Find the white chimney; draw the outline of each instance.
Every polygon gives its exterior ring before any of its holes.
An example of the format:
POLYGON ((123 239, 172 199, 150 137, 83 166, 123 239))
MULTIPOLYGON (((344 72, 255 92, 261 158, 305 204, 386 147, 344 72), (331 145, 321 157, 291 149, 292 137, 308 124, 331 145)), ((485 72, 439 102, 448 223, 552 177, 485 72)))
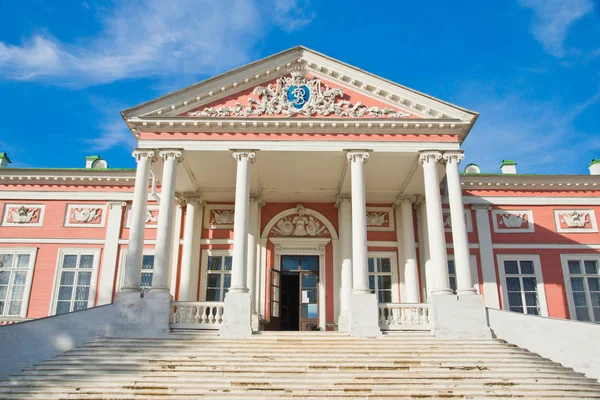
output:
POLYGON ((85 168, 92 169, 97 169, 108 168, 107 162, 103 159, 97 155, 92 155, 85 158, 86 164, 85 168))
POLYGON ((466 174, 479 174, 481 173, 481 169, 477 164, 471 163, 465 167, 464 172, 466 174))
POLYGON ((6 168, 11 161, 10 160, 6 152, 0 152, 0 168, 6 168))
POLYGON ((600 159, 593 159, 590 164, 589 167, 590 175, 600 175, 600 159))
POLYGON ((517 164, 515 161, 511 160, 503 160, 500 168, 503 175, 504 174, 514 174, 518 173, 516 168, 517 164))

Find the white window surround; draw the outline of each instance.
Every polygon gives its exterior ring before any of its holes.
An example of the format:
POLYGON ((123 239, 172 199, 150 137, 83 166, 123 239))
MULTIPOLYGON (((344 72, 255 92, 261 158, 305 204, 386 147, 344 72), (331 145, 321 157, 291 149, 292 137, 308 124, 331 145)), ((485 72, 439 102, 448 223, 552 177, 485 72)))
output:
MULTIPOLYGON (((560 254, 563 275, 565 284, 566 296, 568 301, 569 313, 571 320, 577 320, 572 288, 570 280, 571 275, 569 271, 568 262, 569 260, 588 261, 596 261, 600 267, 600 254, 584 254, 578 254, 574 253, 572 254, 560 254)), ((587 275, 585 274, 579 274, 577 276, 587 275)), ((591 319, 593 317, 590 315, 591 319)), ((589 308, 589 302, 588 305, 589 308)))
POLYGON ((542 273, 540 257, 536 254, 497 254, 497 262, 500 280, 502 303, 502 309, 508 311, 508 293, 506 285, 506 275, 504 269, 504 261, 532 261, 533 263, 537 286, 537 293, 539 301, 540 315, 548 318, 548 309, 542 273))
MULTIPOLYGON (((124 270, 125 270, 126 260, 128 249, 126 248, 121 250, 119 258, 119 265, 117 277, 117 286, 116 291, 120 291, 120 290, 123 285, 125 277, 124 270)), ((155 256, 155 247, 149 248, 143 248, 143 256, 147 256, 150 255, 155 256)))
MULTIPOLYGON (((469 258, 471 278, 473 283, 473 288, 477 291, 478 295, 480 291, 479 288, 479 282, 480 284, 477 266, 477 260, 476 255, 470 253, 469 258)), ((447 260, 450 261, 450 260, 454 261, 455 259, 454 254, 448 254, 447 256, 447 260)), ((456 265, 455 267, 455 273, 456 271, 456 265)), ((456 276, 456 274, 453 275, 456 276)))
MULTIPOLYGON (((389 258, 391 261, 391 267, 392 287, 391 285, 392 301, 394 303, 400 303, 400 284, 398 266, 397 260, 398 258, 396 252, 388 251, 369 251, 367 257, 370 258, 389 258)), ((370 271, 368 275, 371 275, 370 271)))
POLYGON ((14 253, 19 254, 27 254, 30 256, 28 269, 22 302, 21 309, 19 316, 22 318, 26 318, 29 304, 33 278, 38 248, 31 248, 11 247, 9 248, 0 248, 0 254, 14 253))
POLYGON ((535 226, 533 212, 532 210, 515 210, 493 209, 491 213, 493 228, 494 233, 531 233, 535 231, 535 226), (499 226, 498 223, 497 216, 502 214, 519 215, 527 215, 527 226, 523 227, 515 228, 508 228, 499 226))
POLYGON ((200 285, 199 297, 200 301, 206 301, 206 289, 208 270, 208 256, 215 257, 233 256, 233 249, 223 249, 219 250, 211 249, 202 249, 201 262, 200 285))
POLYGON ((55 315, 58 297, 62 267, 62 261, 65 255, 69 254, 84 255, 93 255, 94 258, 90 283, 90 288, 88 298, 88 308, 95 306, 98 277, 101 249, 99 248, 61 248, 58 252, 57 263, 56 263, 54 283, 49 313, 48 315, 55 315))

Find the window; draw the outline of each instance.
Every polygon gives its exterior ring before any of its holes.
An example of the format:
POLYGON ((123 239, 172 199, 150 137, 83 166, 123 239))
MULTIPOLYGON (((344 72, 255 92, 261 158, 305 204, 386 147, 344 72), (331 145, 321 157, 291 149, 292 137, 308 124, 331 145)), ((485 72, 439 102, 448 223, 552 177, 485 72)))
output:
POLYGON ((231 284, 232 256, 228 253, 223 253, 211 252, 211 254, 205 254, 206 262, 202 264, 206 267, 204 267, 203 282, 205 282, 204 287, 204 297, 205 301, 222 302, 231 284))
POLYGON ((563 269, 569 294, 569 306, 572 319, 600 323, 600 279, 599 262, 600 258, 596 256, 578 256, 561 256, 563 263, 563 269))
POLYGON ((455 264, 453 259, 448 259, 448 269, 449 281, 449 285, 453 292, 456 293, 457 289, 456 272, 455 264))
MULTIPOLYGON (((448 264, 449 286, 455 294, 457 290, 456 267, 454 257, 454 255, 448 255, 448 264)), ((475 255, 469 255, 470 271, 473 287, 479 294, 479 278, 477 270, 477 264, 475 255)))
POLYGON ((36 250, 26 250, 0 249, 0 316, 11 316, 26 317, 33 273, 33 267, 35 262, 36 250))
POLYGON ((503 290, 503 302, 504 308, 514 312, 535 315, 542 315, 547 316, 547 310, 539 260, 538 256, 516 256, 500 255, 498 262, 503 290))
POLYGON ((372 292, 376 294, 379 303, 392 303, 392 263, 390 257, 368 257, 369 286, 372 292))
POLYGON ((141 286, 142 292, 147 292, 152 287, 154 260, 154 255, 143 255, 142 259, 141 286))
POLYGON ((99 250, 78 250, 61 250, 59 253, 59 267, 57 273, 57 278, 55 287, 54 304, 54 314, 62 314, 85 309, 94 306, 99 255, 99 250))

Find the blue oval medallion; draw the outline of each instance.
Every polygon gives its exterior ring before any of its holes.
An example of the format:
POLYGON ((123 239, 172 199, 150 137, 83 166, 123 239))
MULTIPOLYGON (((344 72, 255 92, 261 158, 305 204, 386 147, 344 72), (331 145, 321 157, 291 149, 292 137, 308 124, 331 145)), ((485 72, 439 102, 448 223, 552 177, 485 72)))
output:
POLYGON ((299 109, 303 108, 308 102, 310 98, 310 89, 306 85, 300 86, 295 86, 289 86, 287 93, 287 97, 290 102, 294 108, 299 109))

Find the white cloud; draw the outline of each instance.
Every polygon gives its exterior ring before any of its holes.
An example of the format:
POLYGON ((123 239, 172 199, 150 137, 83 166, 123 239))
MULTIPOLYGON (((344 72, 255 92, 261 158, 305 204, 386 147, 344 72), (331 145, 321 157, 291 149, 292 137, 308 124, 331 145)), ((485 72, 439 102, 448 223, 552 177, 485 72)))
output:
POLYGON ((137 142, 131 131, 127 127, 123 120, 119 118, 115 118, 112 120, 108 120, 104 125, 99 127, 100 133, 98 137, 91 139, 86 139, 85 141, 92 146, 94 152, 102 152, 117 147, 121 147, 130 150, 136 146, 137 142))
POLYGON ((541 43, 545 51, 559 58, 565 57, 565 52, 564 43, 571 25, 584 16, 593 11, 594 7, 593 0, 519 0, 519 4, 525 7, 533 9, 534 13, 533 32, 534 38, 541 43))
POLYGON ((110 82, 124 78, 158 76, 177 74, 210 74, 248 61, 251 49, 268 30, 278 27, 287 31, 298 29, 310 22, 310 17, 306 17, 305 5, 293 0, 130 0, 115 2, 113 11, 102 18, 100 31, 96 37, 80 45, 69 44, 47 35, 36 35, 20 45, 12 45, 0 41, 0 78, 20 80, 46 80, 61 84, 84 86, 110 82))

